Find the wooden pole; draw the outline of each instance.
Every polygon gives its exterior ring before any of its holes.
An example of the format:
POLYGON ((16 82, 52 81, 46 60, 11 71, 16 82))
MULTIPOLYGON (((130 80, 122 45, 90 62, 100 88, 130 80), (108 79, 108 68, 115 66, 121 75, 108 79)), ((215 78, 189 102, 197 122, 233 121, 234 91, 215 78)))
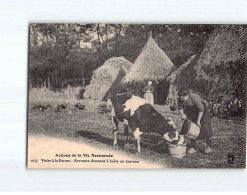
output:
POLYGON ((70 94, 70 84, 68 84, 68 86, 67 93, 70 94))
POLYGON ((82 87, 85 87, 85 78, 82 78, 82 87))
POLYGON ((47 84, 49 89, 50 87, 51 84, 50 83, 50 78, 51 77, 47 76, 47 84))
POLYGON ((42 98, 45 99, 45 94, 44 87, 42 87, 42 98))
POLYGON ((57 75, 58 75, 57 69, 55 69, 55 81, 56 85, 58 81, 57 75))
POLYGON ((47 82, 46 84, 46 80, 44 80, 43 84, 43 88, 46 88, 47 82))

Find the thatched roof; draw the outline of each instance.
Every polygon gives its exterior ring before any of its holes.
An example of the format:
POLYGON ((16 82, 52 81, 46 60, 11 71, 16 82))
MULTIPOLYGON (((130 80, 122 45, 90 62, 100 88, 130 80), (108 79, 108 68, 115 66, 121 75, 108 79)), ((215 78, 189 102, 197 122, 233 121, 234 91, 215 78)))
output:
POLYGON ((115 80, 120 69, 121 66, 125 72, 129 71, 129 70, 132 65, 132 63, 127 60, 123 57, 114 57, 109 59, 104 63, 104 64, 94 71, 94 73, 93 77, 96 78, 97 76, 97 78, 101 77, 106 78, 112 78, 110 79, 115 80))
POLYGON ((181 65, 178 69, 171 73, 171 75, 167 77, 167 81, 168 81, 170 85, 168 94, 167 99, 167 103, 169 106, 175 104, 178 96, 177 94, 178 90, 183 89, 190 89, 196 91, 202 87, 200 83, 197 81, 196 80, 196 72, 195 67, 200 56, 200 54, 196 54, 198 55, 192 55, 185 63, 181 65))
POLYGON ((136 60, 134 64, 131 68, 129 72, 124 79, 123 82, 129 83, 130 82, 141 82, 149 80, 155 81, 159 81, 163 80, 171 73, 172 69, 176 68, 173 64, 169 58, 162 49, 159 48, 159 47, 154 40, 151 35, 150 35, 148 40, 141 53, 136 60))
POLYGON ((205 47, 197 64, 197 70, 199 71, 206 68, 211 68, 217 66, 221 64, 230 64, 238 62, 244 62, 244 64, 247 60, 247 26, 239 25, 222 25, 221 27, 216 29, 211 35, 208 41, 207 42, 205 47))
POLYGON ((123 82, 122 81, 122 80, 126 74, 126 73, 123 69, 121 66, 117 76, 115 80, 105 94, 102 100, 105 101, 107 101, 110 97, 110 99, 114 97, 116 94, 126 92, 127 90, 123 82))
POLYGON ((124 71, 125 73, 129 71, 130 68, 133 64, 127 60, 123 57, 114 57, 109 59, 103 64, 103 65, 94 71, 90 84, 87 86, 84 94, 84 98, 88 98, 96 100, 102 100, 102 99, 105 95, 105 94, 110 88, 116 79, 118 75, 120 70, 124 71))
POLYGON ((202 81, 208 83, 208 91, 210 97, 215 97, 228 95, 229 96, 243 96, 245 89, 245 81, 246 77, 245 75, 247 60, 247 25, 222 25, 214 31, 211 35, 197 63, 196 69, 197 73, 197 78, 200 82, 202 81))
POLYGON ((180 79, 186 79, 183 74, 185 71, 189 71, 189 73, 192 73, 196 71, 194 70, 193 72, 193 68, 196 63, 191 63, 196 61, 194 60, 197 55, 192 55, 189 59, 176 70, 171 73, 171 75, 167 77, 167 82, 168 80, 170 84, 172 83, 176 84, 175 83, 179 82, 180 79), (192 70, 188 70, 189 67, 192 70))

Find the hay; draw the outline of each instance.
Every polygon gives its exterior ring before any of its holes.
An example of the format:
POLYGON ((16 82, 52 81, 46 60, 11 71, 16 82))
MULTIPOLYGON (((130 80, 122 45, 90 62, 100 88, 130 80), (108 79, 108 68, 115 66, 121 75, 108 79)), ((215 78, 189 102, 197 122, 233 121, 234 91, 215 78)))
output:
POLYGON ((154 93, 154 100, 156 104, 165 104, 166 99, 168 90, 168 85, 165 79, 171 72, 177 69, 162 49, 160 49, 150 34, 148 40, 141 53, 136 60, 133 66, 131 67, 129 72, 123 80, 123 81, 127 86, 128 90, 130 90, 134 94, 143 97, 143 89, 149 80, 153 81, 154 93))
POLYGON ((222 25, 211 34, 202 53, 195 56, 191 56, 182 66, 171 74, 167 79, 170 83, 169 94, 167 100, 168 105, 176 104, 177 95, 177 91, 182 88, 187 88, 199 94, 203 99, 213 99, 217 100, 221 97, 238 96, 241 100, 244 96, 245 86, 244 86, 246 77, 244 79, 247 54, 247 26, 233 25, 222 25))
POLYGON ((167 79, 169 82, 170 83, 174 83, 179 76, 180 78, 180 76, 183 72, 188 66, 189 64, 190 66, 193 59, 194 59, 196 55, 191 55, 193 56, 189 57, 189 59, 176 70, 175 71, 171 73, 171 75, 167 77, 167 79))
POLYGON ((222 26, 218 28, 213 32, 208 41, 204 49, 198 62, 197 70, 202 71, 207 68, 212 68, 221 64, 225 64, 225 65, 238 62, 241 63, 245 63, 247 60, 247 26, 239 25, 222 25, 222 26))
POLYGON ((126 86, 122 81, 122 80, 126 74, 124 70, 123 70, 121 66, 118 74, 115 80, 105 94, 102 100, 103 101, 107 102, 108 99, 112 99, 116 94, 121 93, 127 92, 127 90, 128 90, 126 86))
POLYGON ((217 99, 220 97, 229 96, 233 96, 241 98, 241 99, 245 96, 246 78, 247 50, 247 25, 222 25, 213 31, 199 59, 196 67, 197 75, 197 80, 200 82, 205 82, 208 87, 208 96, 213 99, 217 99))
POLYGON ((196 80, 196 73, 195 66, 200 55, 199 54, 197 55, 193 55, 183 64, 176 70, 173 72, 172 72, 170 76, 168 76, 166 80, 168 81, 170 85, 166 103, 168 106, 175 105, 176 105, 176 101, 178 97, 177 93, 179 89, 188 88, 186 89, 196 90, 201 87, 199 83, 196 80))
POLYGON ((123 57, 115 57, 109 59, 100 67, 94 71, 91 82, 90 83, 86 88, 86 90, 83 96, 83 97, 87 99, 98 100, 102 100, 108 90, 109 90, 116 79, 121 68, 125 73, 129 71, 129 70, 132 65, 132 63, 127 60, 123 57))
POLYGON ((169 58, 162 49, 159 48, 159 47, 154 40, 151 35, 150 35, 148 40, 141 53, 136 60, 134 64, 131 68, 129 72, 124 79, 123 82, 127 83, 134 82, 141 82, 149 80, 154 81, 159 81, 163 80, 171 73, 172 69, 176 69, 176 68, 173 64, 169 58))

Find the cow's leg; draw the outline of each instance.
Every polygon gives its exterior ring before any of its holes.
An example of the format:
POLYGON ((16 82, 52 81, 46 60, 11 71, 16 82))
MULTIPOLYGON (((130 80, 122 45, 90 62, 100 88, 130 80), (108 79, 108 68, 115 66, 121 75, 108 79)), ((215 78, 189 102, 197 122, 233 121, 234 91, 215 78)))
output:
POLYGON ((114 131, 114 137, 113 148, 118 148, 117 139, 117 131, 118 130, 114 131))
POLYGON ((129 126, 133 132, 134 136, 134 137, 137 141, 137 153, 139 154, 141 152, 140 141, 141 140, 140 135, 144 132, 140 132, 138 122, 139 121, 135 119, 137 118, 130 118, 129 122, 129 126))
POLYGON ((125 138, 124 147, 127 151, 129 146, 128 140, 129 134, 128 121, 126 120, 124 120, 124 136, 125 138))
POLYGON ((140 132, 139 128, 136 128, 134 132, 134 136, 137 141, 137 151, 139 155, 141 151, 140 141, 141 141, 140 135, 144 132, 140 132))
POLYGON ((116 117, 114 116, 112 117, 113 127, 113 133, 114 137, 113 148, 117 148, 118 147, 117 142, 117 137, 118 125, 118 121, 116 117))

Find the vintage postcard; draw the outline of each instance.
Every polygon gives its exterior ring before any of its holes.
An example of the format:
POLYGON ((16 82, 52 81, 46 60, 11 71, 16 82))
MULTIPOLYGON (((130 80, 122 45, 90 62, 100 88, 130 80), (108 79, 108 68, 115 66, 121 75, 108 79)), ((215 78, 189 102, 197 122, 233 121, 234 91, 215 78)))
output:
POLYGON ((96 169, 156 169, 179 168, 246 168, 246 75, 247 53, 247 25, 184 24, 101 24, 33 23, 29 25, 28 92, 27 168, 73 168, 96 169))

